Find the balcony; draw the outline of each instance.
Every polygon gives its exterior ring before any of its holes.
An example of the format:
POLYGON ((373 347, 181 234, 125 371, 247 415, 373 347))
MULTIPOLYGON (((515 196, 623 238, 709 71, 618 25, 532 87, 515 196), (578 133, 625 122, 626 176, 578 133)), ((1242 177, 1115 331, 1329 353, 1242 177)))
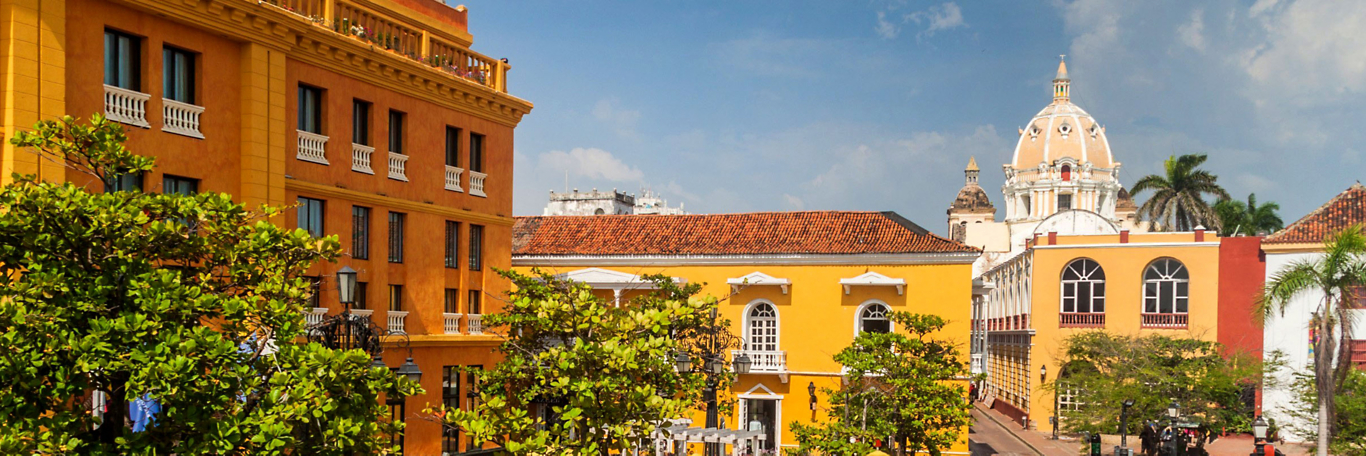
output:
POLYGON ((408 178, 406 176, 406 161, 408 160, 408 156, 402 154, 390 152, 388 162, 388 177, 391 179, 407 182, 408 178))
POLYGON ((297 130, 298 138, 297 153, 296 157, 300 160, 326 165, 330 164, 325 157, 325 147, 328 140, 327 136, 300 130, 297 130))
POLYGON ((1188 329, 1188 314, 1182 313, 1143 313, 1141 316, 1141 328, 1166 329, 1188 329))
POLYGON ((464 169, 458 167, 447 165, 445 168, 445 189, 450 191, 463 192, 460 183, 464 169))
POLYGON ((447 334, 460 334, 460 320, 461 314, 457 313, 443 313, 444 333, 447 334))
POLYGON ((1105 313, 1061 313, 1059 316, 1059 326, 1063 328, 1103 328, 1105 324, 1105 313))
POLYGON ((741 354, 749 355, 752 363, 749 372, 753 374, 776 373, 787 373, 785 351, 767 351, 745 350, 732 350, 732 361, 741 354))
POLYGON ((358 172, 369 174, 374 174, 371 164, 371 157, 375 149, 370 146, 352 143, 352 170, 358 172))
POLYGON ((304 313, 306 327, 311 327, 321 323, 325 319, 328 309, 326 308, 312 308, 304 313))
POLYGON ((151 128, 146 119, 146 105, 150 97, 148 94, 104 84, 105 116, 110 120, 144 128, 151 128))
POLYGON ((484 190, 484 184, 487 174, 471 170, 470 175, 469 194, 473 196, 486 197, 484 190))
POLYGON ((468 334, 473 335, 477 335, 482 334, 482 315, 478 314, 471 314, 467 316, 468 334))
POLYGON ((163 99, 163 121, 164 125, 162 130, 171 133, 201 139, 205 139, 200 130, 200 117, 204 111, 204 107, 169 99, 163 99))
POLYGON ((352 309, 350 311, 354 318, 365 319, 370 319, 374 312, 374 310, 370 309, 352 309))
MULTIPOLYGON (((472 84, 482 86, 498 92, 506 93, 506 75, 509 67, 506 63, 469 50, 467 38, 462 38, 445 27, 432 27, 431 22, 408 17, 390 16, 391 11, 365 1, 345 0, 261 0, 261 4, 270 5, 308 20, 317 26, 356 40, 374 49, 393 53, 472 84)), ((463 15, 458 21, 464 23, 463 15)))
POLYGON ((404 311, 388 311, 387 316, 387 329, 392 333, 406 333, 405 322, 408 312, 404 311))

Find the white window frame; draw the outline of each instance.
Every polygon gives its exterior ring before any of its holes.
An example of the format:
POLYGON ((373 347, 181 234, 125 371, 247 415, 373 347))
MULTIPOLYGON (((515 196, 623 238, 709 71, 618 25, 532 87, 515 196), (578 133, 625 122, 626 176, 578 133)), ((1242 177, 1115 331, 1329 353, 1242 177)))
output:
MULTIPOLYGON (((1073 259, 1065 265, 1060 275, 1059 304, 1059 312, 1064 314, 1075 313, 1106 313, 1103 311, 1095 312, 1095 283, 1105 284, 1107 282, 1104 276, 1105 272, 1103 267, 1099 262, 1087 257, 1073 259), (1077 285, 1090 284, 1092 301, 1088 305, 1088 312, 1079 311, 1079 303, 1076 296, 1071 297, 1074 301, 1074 309, 1070 312, 1065 309, 1065 300, 1068 299, 1065 292, 1068 282, 1077 285), (1091 279, 1089 275, 1085 274, 1085 268, 1078 269, 1078 275, 1082 279, 1070 280, 1065 278, 1067 271, 1077 264, 1083 262, 1089 262, 1095 265, 1102 276, 1099 280, 1091 279)), ((1108 307, 1108 296, 1100 296, 1102 306, 1108 307)))
MULTIPOLYGON (((889 316, 893 311, 893 307, 881 300, 875 299, 870 299, 860 304, 856 309, 854 321, 854 329, 853 334, 856 338, 862 331, 863 314, 866 309, 874 305, 880 305, 886 308, 889 316)), ((895 323, 888 318, 889 328, 889 333, 895 332, 896 328, 895 323)))
POLYGON ((783 415, 783 402, 784 396, 774 392, 763 384, 759 383, 744 393, 737 394, 736 421, 735 429, 744 429, 748 423, 743 422, 747 413, 747 404, 745 399, 776 400, 775 409, 775 423, 773 449, 781 454, 782 448, 784 426, 783 415))
POLYGON ((773 302, 766 299, 756 299, 749 302, 745 307, 742 316, 742 344, 744 351, 781 351, 781 317, 777 306, 773 302), (751 342, 752 317, 751 312, 760 305, 768 305, 772 310, 774 315, 773 317, 774 333, 773 348, 770 350, 758 350, 751 342))
POLYGON ((1182 261, 1171 257, 1161 257, 1152 261, 1145 266, 1142 273, 1143 299, 1141 313, 1146 314, 1189 314, 1190 306, 1190 275, 1189 270, 1182 261), (1164 282, 1172 282, 1172 312, 1162 312, 1161 303, 1161 289, 1164 282), (1179 267, 1169 274, 1159 271, 1155 267, 1158 262, 1175 262, 1179 267), (1148 283, 1157 283, 1156 296, 1149 296, 1148 283), (1177 303, 1179 299, 1186 299, 1186 311, 1178 311, 1177 303), (1155 311, 1149 313, 1147 303, 1149 298, 1155 298, 1155 311), (1163 277, 1157 279, 1148 279, 1149 270, 1157 272, 1163 277), (1186 292, 1184 296, 1178 292, 1180 283, 1186 283, 1186 292), (1186 278, 1173 278, 1179 273, 1184 271, 1186 278))

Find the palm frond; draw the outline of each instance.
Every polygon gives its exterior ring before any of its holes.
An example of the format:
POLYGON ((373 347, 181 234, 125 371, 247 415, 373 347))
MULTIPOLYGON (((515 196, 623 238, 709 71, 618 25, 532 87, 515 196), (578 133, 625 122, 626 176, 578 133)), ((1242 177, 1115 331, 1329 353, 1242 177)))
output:
POLYGON ((1291 262, 1273 274, 1263 290, 1258 296, 1254 306, 1254 316, 1258 321, 1265 322, 1271 315, 1273 311, 1283 314, 1293 297, 1300 292, 1313 289, 1318 289, 1321 282, 1320 277, 1319 262, 1304 259, 1291 262))

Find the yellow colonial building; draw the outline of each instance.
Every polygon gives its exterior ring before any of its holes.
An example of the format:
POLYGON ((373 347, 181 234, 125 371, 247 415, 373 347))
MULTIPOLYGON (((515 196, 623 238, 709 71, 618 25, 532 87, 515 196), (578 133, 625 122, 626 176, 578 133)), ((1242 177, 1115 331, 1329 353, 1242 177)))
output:
MULTIPOLYGON (((514 228, 513 267, 525 271, 535 267, 592 285, 606 298, 624 300, 645 292, 651 285, 640 276, 661 273, 685 282, 703 284, 703 293, 723 298, 720 309, 744 342, 731 356, 746 353, 754 362, 749 374, 741 376, 728 392, 738 401, 735 413, 722 419, 729 429, 751 428, 750 423, 761 423, 769 446, 794 447, 797 443, 789 430, 789 423, 824 420, 829 399, 818 392, 814 411, 807 388, 839 388, 842 368, 831 357, 851 343, 858 331, 886 331, 890 326, 886 313, 897 311, 939 315, 951 321, 939 337, 960 342, 966 364, 972 286, 971 265, 981 251, 935 235, 892 212, 782 212, 708 215, 631 215, 519 217, 514 228)), ((966 428, 959 443, 943 451, 949 454, 968 454, 966 428)))

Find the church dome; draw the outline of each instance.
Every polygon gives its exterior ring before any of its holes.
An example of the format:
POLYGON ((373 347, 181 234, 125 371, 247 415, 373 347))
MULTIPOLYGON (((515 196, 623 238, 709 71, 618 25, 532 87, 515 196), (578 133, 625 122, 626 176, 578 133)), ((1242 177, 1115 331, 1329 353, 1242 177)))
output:
POLYGON ((950 212, 995 212, 994 206, 992 205, 986 192, 979 186, 973 185, 962 188, 955 199, 950 208, 950 212))
POLYGON ((1070 101, 1070 83, 1065 62, 1059 64, 1058 72, 1053 82, 1054 92, 1054 101, 1042 110, 1024 127, 1019 130, 1020 136, 1010 166, 1016 170, 1037 169, 1041 163, 1051 167, 1066 158, 1080 167, 1088 163, 1095 168, 1108 169, 1116 166, 1105 133, 1105 128, 1085 111, 1070 101))

